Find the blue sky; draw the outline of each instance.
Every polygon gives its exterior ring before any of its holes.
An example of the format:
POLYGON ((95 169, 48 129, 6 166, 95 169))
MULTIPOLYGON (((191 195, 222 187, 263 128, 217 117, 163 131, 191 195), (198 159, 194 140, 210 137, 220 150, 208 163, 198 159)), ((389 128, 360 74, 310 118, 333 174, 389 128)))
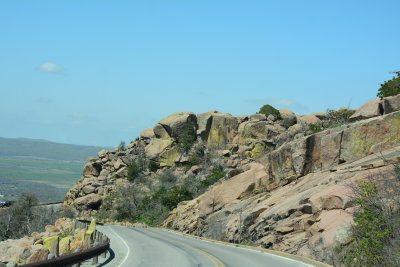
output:
POLYGON ((1 0, 0 5, 0 119, 1 127, 0 136, 38 138, 67 143, 92 145, 115 146, 122 140, 131 141, 145 128, 151 127, 162 118, 175 111, 191 111, 198 113, 215 110, 236 115, 253 114, 264 104, 271 104, 278 108, 286 108, 302 115, 346 106, 357 107, 375 97, 380 83, 392 77, 391 71, 400 70, 400 38, 399 21, 400 1, 295 1, 236 1, 208 0, 174 1, 85 1, 1 0))

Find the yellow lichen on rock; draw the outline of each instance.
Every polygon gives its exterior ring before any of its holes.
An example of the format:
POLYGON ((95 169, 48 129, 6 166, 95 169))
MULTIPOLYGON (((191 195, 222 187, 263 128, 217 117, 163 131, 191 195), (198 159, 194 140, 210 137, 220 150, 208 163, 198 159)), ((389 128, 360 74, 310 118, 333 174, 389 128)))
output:
POLYGON ((178 149, 179 148, 174 147, 173 149, 167 150, 160 155, 160 160, 159 158, 160 163, 160 167, 171 167, 175 166, 175 164, 176 160, 180 157, 180 153, 178 149))
POLYGON ((57 236, 53 236, 45 239, 43 243, 44 243, 43 246, 48 249, 50 253, 56 256, 58 256, 59 241, 59 237, 57 236))
POLYGON ((257 142, 259 143, 255 143, 252 149, 252 150, 247 152, 248 156, 252 158, 256 158, 261 156, 269 152, 268 148, 266 147, 264 143, 263 143, 257 142))
POLYGON ((72 238, 70 237, 65 237, 61 239, 59 243, 59 250, 60 256, 66 255, 70 253, 70 245, 72 238))

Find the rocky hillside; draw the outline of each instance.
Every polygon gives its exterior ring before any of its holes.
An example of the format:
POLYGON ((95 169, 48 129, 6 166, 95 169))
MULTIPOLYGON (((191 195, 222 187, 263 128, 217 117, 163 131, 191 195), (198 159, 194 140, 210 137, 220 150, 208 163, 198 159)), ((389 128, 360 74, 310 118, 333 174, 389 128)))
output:
POLYGON ((332 246, 335 242, 344 243, 349 242, 348 227, 351 222, 354 204, 351 200, 349 183, 372 176, 385 175, 390 179, 392 172, 391 164, 400 156, 400 95, 368 102, 358 110, 343 109, 308 115, 297 115, 286 109, 273 114, 258 114, 236 117, 214 111, 200 114, 185 112, 175 113, 162 120, 151 129, 147 129, 125 149, 99 152, 98 158, 89 159, 84 169, 82 178, 66 195, 65 204, 73 206, 83 214, 94 214, 101 206, 104 200, 120 186, 132 184, 130 169, 133 162, 139 163, 142 173, 141 179, 132 182, 140 192, 146 192, 159 183, 154 177, 172 168, 179 177, 177 184, 182 184, 189 177, 204 181, 205 159, 223 166, 226 175, 193 200, 182 202, 170 214, 164 225, 189 233, 234 242, 248 242, 265 247, 322 259, 324 246, 332 246))

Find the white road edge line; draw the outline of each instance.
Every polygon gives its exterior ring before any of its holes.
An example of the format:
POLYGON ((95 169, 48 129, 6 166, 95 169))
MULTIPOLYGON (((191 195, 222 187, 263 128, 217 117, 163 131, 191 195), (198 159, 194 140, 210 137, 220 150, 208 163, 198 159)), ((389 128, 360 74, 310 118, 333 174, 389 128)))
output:
POLYGON ((123 238, 112 229, 112 227, 110 227, 110 230, 123 242, 127 249, 127 253, 123 260, 122 261, 117 267, 121 267, 122 265, 123 264, 124 264, 128 257, 130 253, 130 249, 128 245, 123 238))

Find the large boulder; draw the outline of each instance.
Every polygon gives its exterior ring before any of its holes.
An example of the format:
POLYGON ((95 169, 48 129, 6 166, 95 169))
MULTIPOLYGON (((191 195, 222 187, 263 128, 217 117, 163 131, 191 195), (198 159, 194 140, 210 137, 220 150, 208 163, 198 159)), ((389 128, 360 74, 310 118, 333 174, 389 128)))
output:
POLYGON ((197 135, 199 135, 205 141, 208 136, 208 134, 211 127, 212 117, 213 114, 217 114, 220 112, 216 111, 209 111, 209 112, 198 114, 197 115, 197 122, 198 126, 197 135))
POLYGON ((254 115, 250 115, 249 118, 250 121, 266 121, 267 119, 266 115, 264 114, 252 114, 254 115))
POLYGON ((388 114, 400 110, 400 94, 397 95, 384 98, 382 102, 384 113, 384 114, 388 114))
POLYGON ((237 134, 238 126, 238 119, 230 114, 226 114, 216 113, 212 115, 212 120, 209 131, 208 130, 207 142, 210 147, 217 148, 225 148, 226 145, 233 142, 233 140, 237 134))
POLYGON ((43 246, 48 249, 50 253, 57 257, 59 256, 59 237, 57 236, 53 236, 45 239, 44 242, 43 246))
POLYGON ((254 121, 250 120, 239 125, 238 133, 239 139, 239 144, 248 144, 256 140, 265 139, 272 142, 272 138, 286 130, 281 126, 277 124, 273 125, 266 121, 254 121))
POLYGON ((297 119, 299 121, 306 124, 316 124, 321 122, 321 121, 315 114, 312 114, 308 115, 298 116, 297 119))
POLYGON ((284 121, 286 125, 286 127, 289 127, 296 124, 297 123, 297 119, 296 114, 289 110, 285 109, 280 109, 279 111, 281 116, 284 121))
POLYGON ((149 159, 154 159, 158 158, 158 156, 168 148, 169 148, 174 144, 174 140, 170 138, 166 139, 151 139, 150 144, 145 147, 145 151, 146 155, 149 159))
POLYGON ((365 104, 359 109, 350 117, 350 121, 352 121, 366 119, 382 115, 383 113, 382 102, 379 98, 368 102, 365 104))
POLYGON ((28 258, 26 262, 27 264, 42 261, 47 260, 49 252, 49 250, 48 249, 43 247, 40 245, 34 245, 31 252, 31 256, 28 258))
POLYGON ((92 193, 85 196, 81 197, 80 197, 74 200, 74 205, 80 210, 92 209, 96 209, 101 205, 102 199, 99 195, 92 193))
POLYGON ((99 176, 100 173, 102 168, 101 164, 97 162, 89 162, 91 161, 87 162, 85 166, 84 165, 83 175, 88 176, 99 176))
POLYGON ((171 136, 170 135, 167 131, 164 126, 158 123, 158 124, 155 125, 153 129, 153 132, 156 138, 166 139, 170 139, 171 136))
POLYGON ((143 138, 147 139, 154 138, 155 136, 155 134, 153 128, 148 128, 144 130, 140 133, 140 137, 143 138))
POLYGON ((396 112, 371 120, 365 121, 361 121, 352 125, 352 127, 345 129, 342 137, 340 159, 343 162, 350 162, 374 153, 379 153, 384 150, 396 146, 400 141, 400 112, 396 112))
POLYGON ((165 150, 164 152, 160 154, 159 161, 160 167, 171 167, 175 166, 175 163, 179 161, 181 157, 181 154, 178 148, 177 147, 173 147, 173 148, 165 150))
POLYGON ((193 134, 195 134, 197 129, 197 123, 196 116, 194 113, 190 112, 176 112, 161 120, 159 123, 160 124, 164 127, 171 137, 178 139, 179 137, 182 133, 187 127, 192 127, 193 134))

